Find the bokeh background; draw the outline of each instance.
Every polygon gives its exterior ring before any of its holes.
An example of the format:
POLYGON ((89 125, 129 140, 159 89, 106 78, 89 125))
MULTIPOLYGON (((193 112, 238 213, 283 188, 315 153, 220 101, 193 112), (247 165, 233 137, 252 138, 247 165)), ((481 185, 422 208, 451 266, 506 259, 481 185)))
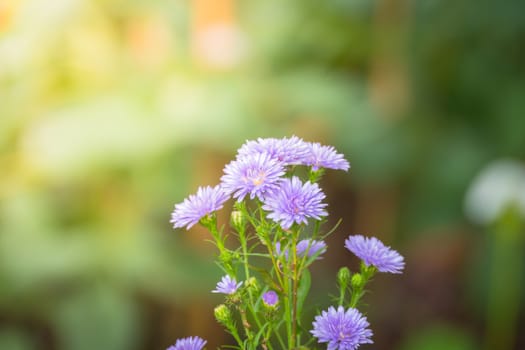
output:
POLYGON ((377 236, 407 257, 406 272, 401 276, 377 275, 365 300, 376 343, 362 349, 428 350, 525 349, 525 257, 523 219, 525 212, 525 1, 430 0, 242 0, 4 0, 0 2, 0 349, 12 350, 125 350, 164 349, 178 338, 196 334, 208 340, 209 350, 231 341, 214 321, 212 310, 222 299, 210 293, 221 274, 214 262, 215 251, 201 228, 174 231, 168 222, 172 208, 200 185, 216 185, 223 168, 246 138, 295 136, 336 146, 353 164, 349 173, 329 172, 323 180, 332 220, 344 220, 328 241, 329 251, 313 270, 312 312, 329 304, 328 294, 336 294, 335 275, 341 265, 356 269, 357 263, 342 245, 346 235, 360 233, 377 236))

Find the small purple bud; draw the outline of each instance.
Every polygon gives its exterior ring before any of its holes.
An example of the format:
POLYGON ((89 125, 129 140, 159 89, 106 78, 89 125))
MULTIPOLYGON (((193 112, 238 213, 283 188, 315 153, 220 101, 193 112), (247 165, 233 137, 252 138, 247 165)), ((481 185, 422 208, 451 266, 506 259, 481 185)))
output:
POLYGON ((269 291, 263 294, 262 298, 265 305, 269 307, 275 307, 277 304, 279 300, 278 296, 276 292, 272 290, 269 291))

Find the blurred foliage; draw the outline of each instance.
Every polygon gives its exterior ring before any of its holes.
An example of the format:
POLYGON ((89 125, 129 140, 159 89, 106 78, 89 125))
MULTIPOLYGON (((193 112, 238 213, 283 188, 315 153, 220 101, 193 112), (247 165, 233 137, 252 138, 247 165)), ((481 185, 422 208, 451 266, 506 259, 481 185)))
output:
POLYGON ((478 348, 475 344, 474 340, 467 334, 461 331, 460 329, 445 325, 434 325, 422 330, 405 344, 401 348, 401 350, 439 350, 443 349, 456 350, 473 350, 478 348))
MULTIPOLYGON (((219 273, 213 264, 213 248, 202 231, 173 232, 168 222, 171 208, 201 184, 216 184, 222 168, 245 139, 296 134, 308 140, 329 143, 348 156, 352 164, 350 175, 329 175, 326 186, 332 197, 331 209, 349 224, 340 231, 366 230, 396 244, 408 256, 407 276, 402 285, 385 284, 399 299, 377 293, 390 303, 380 310, 398 310, 414 321, 407 323, 377 319, 386 326, 375 331, 377 348, 390 349, 403 342, 407 348, 473 348, 468 334, 449 328, 420 333, 410 326, 440 317, 477 336, 484 330, 484 296, 489 289, 482 267, 491 264, 488 249, 491 240, 471 233, 482 230, 465 222, 462 199, 475 174, 490 160, 508 157, 525 159, 525 3, 521 1, 345 0, 221 1, 19 0, 0 2, 0 349, 163 349, 176 338, 192 334, 210 338, 211 349, 222 342, 206 301, 219 273), (200 14, 209 5, 223 15, 200 14), (398 299, 410 300, 403 310, 398 299), (447 297, 449 290, 459 291, 456 297, 447 297)), ((337 270, 345 256, 334 241, 322 268, 337 270)), ((321 282, 313 295, 326 293, 321 282)), ((515 347, 525 346, 522 334, 515 347)))

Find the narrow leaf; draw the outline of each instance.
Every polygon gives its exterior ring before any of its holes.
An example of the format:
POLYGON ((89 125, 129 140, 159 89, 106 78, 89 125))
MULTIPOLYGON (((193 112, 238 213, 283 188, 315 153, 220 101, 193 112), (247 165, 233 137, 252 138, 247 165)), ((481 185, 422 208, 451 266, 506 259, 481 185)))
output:
POLYGON ((297 305, 297 314, 298 312, 297 318, 300 324, 303 305, 306 298, 309 292, 311 285, 311 276, 309 270, 306 269, 302 271, 301 278, 299 282, 297 300, 298 304, 297 305))

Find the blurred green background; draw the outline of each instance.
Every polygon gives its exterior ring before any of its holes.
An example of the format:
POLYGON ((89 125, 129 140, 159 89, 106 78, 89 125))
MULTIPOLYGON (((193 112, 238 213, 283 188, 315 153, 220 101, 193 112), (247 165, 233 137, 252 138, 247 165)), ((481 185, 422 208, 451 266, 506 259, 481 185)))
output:
MULTIPOLYGON (((523 221, 525 201, 525 175, 520 167, 525 157, 525 2, 485 0, 325 0, 170 0, 0 0, 0 349, 121 350, 164 349, 180 337, 195 335, 208 339, 209 350, 231 341, 214 321, 212 308, 222 300, 211 292, 221 273, 213 263, 215 251, 202 228, 174 231, 169 224, 170 211, 199 185, 216 185, 223 168, 246 138, 294 136, 335 146, 353 164, 349 173, 329 172, 323 181, 333 222, 342 217, 344 222, 328 240, 329 252, 313 269, 312 305, 328 306, 327 294, 336 294, 335 275, 340 266, 357 266, 341 242, 350 234, 362 233, 377 236, 407 257, 406 272, 401 276, 377 276, 365 301, 375 343, 362 349, 401 350, 525 349, 525 257, 523 221), (475 202, 481 210, 465 205, 466 194, 480 172, 494 161, 512 158, 518 168, 514 188, 506 192, 518 196, 495 215, 483 214, 483 208, 493 207, 501 186, 493 185, 475 202)), ((496 180, 508 184, 503 175, 496 180)))

